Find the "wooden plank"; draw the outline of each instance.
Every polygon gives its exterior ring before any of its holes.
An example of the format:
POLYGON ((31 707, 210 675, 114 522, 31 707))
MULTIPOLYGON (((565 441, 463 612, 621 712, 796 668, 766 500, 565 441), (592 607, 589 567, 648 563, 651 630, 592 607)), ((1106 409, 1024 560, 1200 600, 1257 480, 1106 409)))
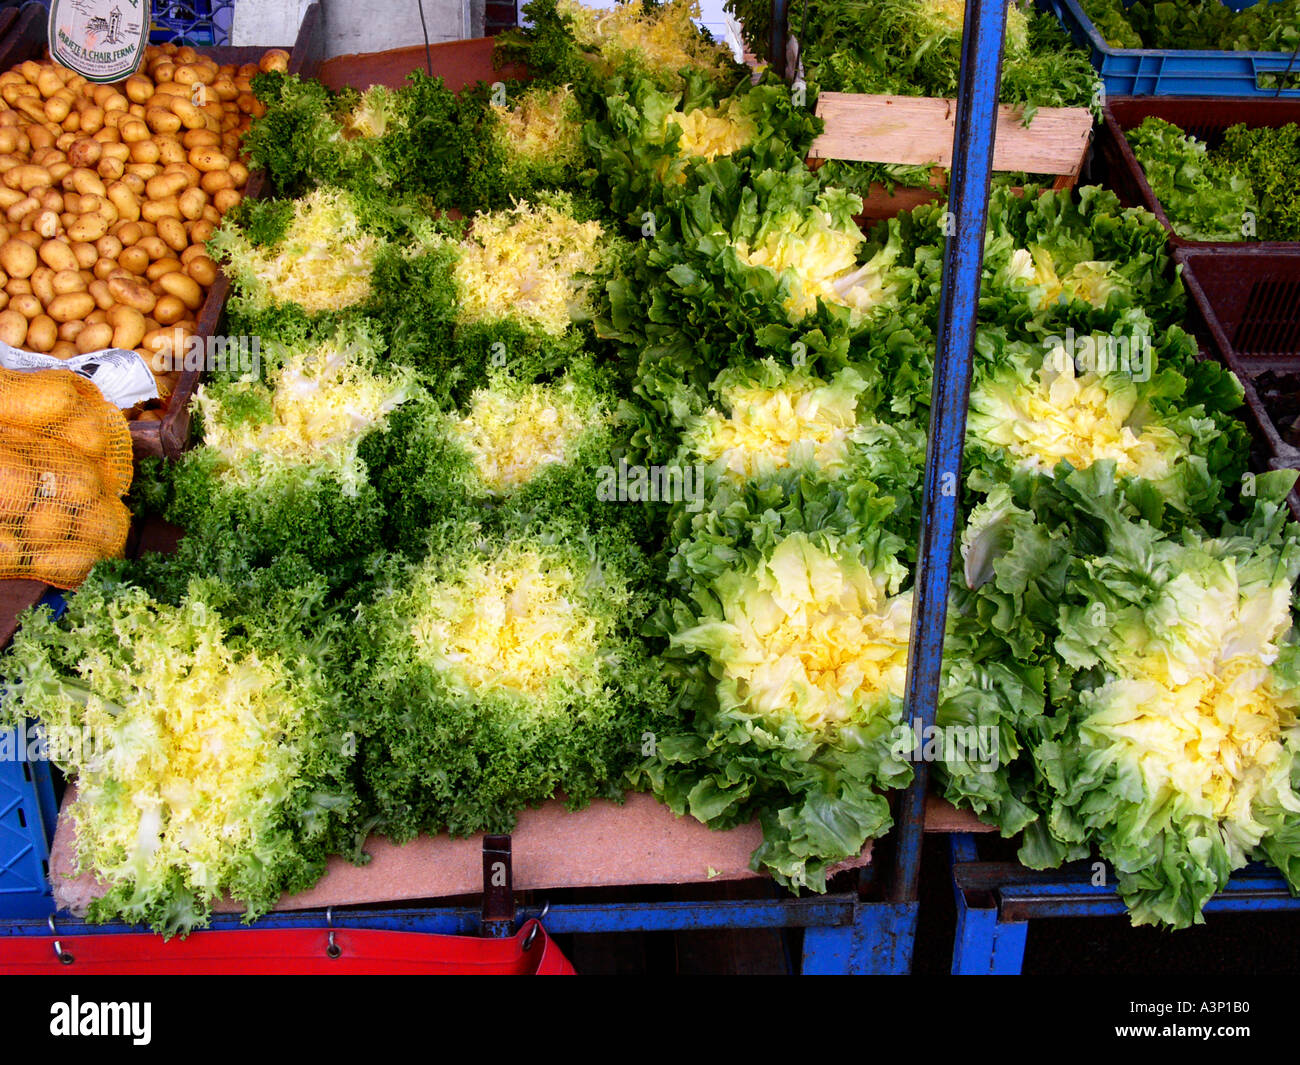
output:
MULTIPOLYGON (((600 799, 582 811, 569 812, 558 799, 520 813, 512 837, 516 891, 651 884, 705 883, 759 878, 749 867, 750 856, 763 838, 757 822, 718 832, 689 817, 679 818, 650 794, 630 794, 623 805, 600 799)), ((368 903, 478 895, 482 889, 482 835, 454 840, 445 835, 423 836, 401 846, 373 835, 364 846, 372 861, 358 868, 337 855, 329 858, 325 877, 304 893, 279 899, 276 910, 295 910, 368 903)), ((90 874, 74 875, 74 829, 68 809, 76 796, 75 785, 69 784, 58 821, 50 859, 51 879, 57 904, 79 914, 107 888, 90 874)), ((869 841, 859 857, 837 864, 831 872, 868 865, 873 847, 869 841)), ((243 907, 228 900, 214 907, 218 912, 239 912, 243 907)))
MULTIPOLYGON (((825 121, 825 130, 813 143, 809 157, 913 165, 950 166, 955 125, 956 101, 948 99, 826 92, 819 95, 816 114, 825 121)), ((1085 108, 1038 108, 1030 127, 1023 126, 1020 109, 1007 105, 999 106, 993 167, 996 171, 1070 175, 1077 172, 1086 151, 1092 131, 1092 114, 1085 108)))
POLYGON ((971 811, 957 808, 947 800, 937 795, 930 795, 926 798, 924 831, 928 833, 986 833, 998 831, 995 827, 984 823, 971 811))

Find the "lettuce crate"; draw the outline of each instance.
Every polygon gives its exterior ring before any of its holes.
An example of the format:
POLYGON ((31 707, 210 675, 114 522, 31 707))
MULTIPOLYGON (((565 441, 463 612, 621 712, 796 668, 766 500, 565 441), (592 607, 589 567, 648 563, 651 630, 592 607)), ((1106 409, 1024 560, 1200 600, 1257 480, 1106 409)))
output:
MULTIPOLYGON (((1076 44, 1088 52, 1093 65, 1101 75, 1107 96, 1215 96, 1300 98, 1300 87, 1277 88, 1263 79, 1270 76, 1300 75, 1300 61, 1288 53, 1199 50, 1128 49, 1111 47, 1076 0, 1037 0, 1039 6, 1055 14, 1076 44)), ((1236 10, 1252 5, 1248 2, 1226 4, 1236 10)))

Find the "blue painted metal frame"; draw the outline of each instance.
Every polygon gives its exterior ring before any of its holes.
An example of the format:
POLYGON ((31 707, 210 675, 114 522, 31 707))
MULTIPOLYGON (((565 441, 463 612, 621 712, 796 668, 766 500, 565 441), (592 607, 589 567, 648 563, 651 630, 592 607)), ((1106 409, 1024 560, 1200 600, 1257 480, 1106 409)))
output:
MULTIPOLYGON (((1021 973, 1030 920, 1053 918, 1122 916, 1128 911, 1114 890, 1115 877, 1108 872, 1106 886, 1094 885, 1091 862, 1046 872, 1032 871, 1012 862, 979 862, 974 836, 955 833, 951 838, 951 872, 957 911, 957 924, 951 972, 955 975, 1015 974, 1021 973)), ((1265 865, 1252 865, 1232 875, 1227 887, 1207 902, 1205 913, 1300 912, 1300 898, 1295 897, 1281 874, 1265 865)))
MULTIPOLYGON (((564 904, 548 907, 545 924, 551 934, 571 934, 686 931, 744 928, 805 928, 802 974, 904 974, 909 971, 916 916, 915 908, 860 902, 853 894, 826 897, 782 900, 695 902, 564 904)), ((271 914, 253 923, 256 928, 339 928, 347 927, 480 936, 484 931, 480 908, 451 906, 413 909, 358 909, 271 914)), ((142 928, 120 923, 94 925, 68 917, 55 920, 59 936, 140 933, 142 928)), ((0 922, 0 936, 45 936, 50 929, 44 919, 21 918, 0 922)), ((225 930, 246 927, 236 914, 214 915, 211 930, 225 930)), ((520 911, 515 928, 535 913, 520 911)))
MULTIPOLYGON (((947 243, 942 280, 921 525, 904 704, 908 721, 919 720, 923 732, 934 724, 941 672, 951 567, 956 544, 963 453, 982 270, 1006 14, 1008 0, 967 0, 958 92, 948 211, 947 243)), ((899 824, 898 866, 890 898, 899 902, 917 898, 928 766, 918 760, 914 780, 904 796, 899 824)))

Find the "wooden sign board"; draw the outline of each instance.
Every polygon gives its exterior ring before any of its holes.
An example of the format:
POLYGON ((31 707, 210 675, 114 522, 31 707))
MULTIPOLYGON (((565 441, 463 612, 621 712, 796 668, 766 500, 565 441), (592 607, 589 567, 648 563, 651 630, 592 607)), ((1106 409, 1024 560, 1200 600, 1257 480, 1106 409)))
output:
MULTIPOLYGON (((825 122, 825 131, 813 142, 808 158, 947 167, 951 165, 957 102, 951 99, 825 92, 819 95, 816 112, 825 122)), ((1039 108, 1026 128, 1020 108, 1002 104, 998 110, 993 166, 996 171, 1062 175, 1074 180, 1082 167, 1094 123, 1090 111, 1084 108, 1039 108)))

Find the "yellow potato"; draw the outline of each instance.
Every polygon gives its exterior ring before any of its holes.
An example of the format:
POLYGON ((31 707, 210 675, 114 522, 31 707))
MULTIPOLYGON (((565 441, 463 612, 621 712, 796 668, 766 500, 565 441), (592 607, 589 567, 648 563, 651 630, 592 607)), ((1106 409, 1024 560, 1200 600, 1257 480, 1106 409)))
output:
POLYGON ((53 67, 38 63, 34 78, 25 72, 29 82, 35 84, 43 97, 50 97, 65 86, 58 73, 53 67))
POLYGON ((137 244, 124 249, 117 258, 117 264, 132 274, 143 275, 147 269, 150 259, 148 252, 137 244))
POLYGON ((38 483, 36 469, 13 448, 0 449, 0 515, 8 517, 27 513, 35 496, 38 483))
POLYGON ((47 306, 48 315, 56 322, 62 323, 67 321, 83 319, 95 310, 95 301, 88 291, 70 292, 54 297, 47 306))
POLYGON ((101 556, 99 551, 94 548, 73 543, 64 543, 45 547, 32 553, 30 570, 38 578, 54 586, 67 589, 80 584, 101 556))
POLYGON ((135 140, 131 145, 131 158, 133 163, 144 164, 155 164, 159 162, 160 158, 159 146, 152 139, 135 140))
POLYGON ((51 287, 55 296, 71 293, 82 292, 87 290, 88 281, 81 273, 79 269, 66 269, 55 272, 51 281, 51 287))
POLYGON ((153 83, 149 78, 138 74, 134 74, 127 78, 124 87, 127 96, 132 102, 142 104, 146 103, 154 93, 153 83))
POLYGON ((65 422, 63 427, 72 446, 85 455, 101 458, 107 451, 110 443, 108 415, 112 414, 101 407, 83 407, 80 412, 75 414, 65 422))
POLYGON ((56 544, 68 539, 71 532, 74 515, 70 508, 57 500, 37 500, 32 506, 23 525, 22 536, 29 544, 56 544))
POLYGON ((151 282, 156 282, 166 274, 183 270, 182 262, 173 257, 167 257, 152 263, 146 271, 146 278, 151 282))
POLYGON ((181 118, 165 106, 153 106, 147 107, 145 114, 145 121, 155 134, 170 134, 177 133, 182 127, 181 118))
POLYGON ((151 261, 172 257, 172 250, 154 233, 150 233, 137 242, 135 246, 145 251, 148 255, 151 261))
POLYGON ((150 179, 146 184, 146 194, 150 200, 161 200, 176 195, 186 188, 189 183, 185 173, 169 171, 150 179))
POLYGON ((206 129, 199 130, 189 130, 182 137, 183 146, 188 150, 203 146, 219 146, 222 140, 217 133, 206 129))
POLYGON ((124 178, 127 175, 133 175, 141 180, 146 182, 152 177, 161 172, 161 167, 156 163, 129 163, 125 168, 124 178))
POLYGON ((271 49, 264 53, 258 63, 258 69, 263 72, 278 71, 287 73, 290 57, 289 53, 283 49, 271 49))
POLYGON ((29 279, 32 286, 32 292, 39 299, 43 305, 48 305, 54 298, 53 282, 54 272, 47 266, 39 265, 29 279))
POLYGON ((114 330, 113 326, 106 322, 97 322, 86 325, 78 335, 74 343, 79 353, 83 354, 107 348, 111 346, 114 330))
POLYGON ((111 231, 122 243, 124 247, 129 247, 138 241, 144 234, 137 220, 127 220, 118 223, 111 231))
POLYGON ((170 217, 180 220, 180 212, 178 198, 174 195, 161 199, 148 199, 141 205, 141 215, 146 221, 157 223, 161 218, 170 217))
POLYGON ((36 211, 23 220, 30 225, 31 229, 47 239, 56 237, 62 225, 59 214, 50 208, 36 211))
POLYGON ((209 287, 215 282, 217 275, 217 264, 205 254, 201 254, 190 260, 185 266, 185 270, 194 281, 205 288, 209 287))
POLYGON ((83 195, 93 194, 102 197, 106 195, 106 185, 99 175, 89 168, 75 168, 68 173, 63 180, 64 187, 83 195))
POLYGON ((155 280, 166 295, 176 297, 191 311, 197 311, 203 303, 203 291, 196 281, 179 270, 163 274, 155 280))
POLYGON ((124 182, 119 181, 113 183, 106 191, 107 198, 117 211, 119 218, 129 221, 137 221, 140 216, 140 205, 137 196, 124 182))
POLYGON ((148 287, 136 280, 123 277, 113 277, 108 280, 109 290, 116 302, 137 309, 144 315, 154 312, 158 299, 148 287))
POLYGON ((74 378, 64 370, 23 373, 21 386, 0 391, 0 423, 20 427, 41 427, 63 419, 71 412, 79 398, 73 383, 74 378))
MULTIPOLYGON (((177 296, 170 294, 159 296, 152 312, 154 318, 163 326, 173 325, 184 320, 187 313, 186 304, 177 296)), ((179 274, 167 276, 174 276, 185 277, 179 274)))
POLYGON ((96 167, 96 171, 105 181, 110 182, 122 179, 125 173, 125 165, 123 161, 116 158, 106 156, 100 160, 96 167))
POLYGON ((15 347, 22 347, 25 341, 28 328, 28 320, 23 314, 13 309, 7 308, 0 312, 0 340, 15 347))
POLYGON ((88 284, 88 290, 99 309, 107 311, 117 304, 112 294, 107 281, 102 279, 95 279, 88 284))
POLYGON ((108 323, 114 327, 112 345, 118 348, 133 349, 140 345, 146 333, 146 323, 143 314, 137 309, 121 305, 116 305, 108 310, 108 323))
POLYGON ((165 167, 186 162, 187 151, 179 141, 173 137, 158 137, 157 142, 159 149, 159 160, 165 167))
POLYGON ((234 189, 221 189, 213 196, 213 206, 222 216, 241 201, 243 195, 234 189))
POLYGON ((94 242, 95 249, 100 257, 115 259, 123 249, 122 241, 115 235, 111 232, 94 242))
POLYGON ((80 121, 81 131, 92 136, 103 128, 104 120, 104 112, 102 108, 96 105, 92 105, 85 108, 80 115, 80 121))
POLYGON ((190 230, 190 238, 193 243, 200 244, 205 244, 212 236, 216 228, 213 222, 205 218, 194 222, 190 230))
POLYGON ((103 145, 89 137, 81 137, 75 141, 68 150, 68 161, 76 168, 92 168, 96 166, 103 156, 103 145))
POLYGON ((65 241, 54 239, 45 240, 38 250, 39 259, 54 271, 76 270, 80 268, 76 257, 69 246, 65 241))
POLYGON ((101 213, 89 213, 80 215, 73 224, 67 227, 67 234, 70 240, 80 242, 93 242, 106 234, 110 226, 115 219, 101 213))
POLYGON ((187 89, 186 96, 171 96, 169 100, 169 107, 180 119, 183 126, 187 129, 201 129, 206 127, 207 118, 203 111, 189 102, 187 89))
POLYGON ((46 167, 29 163, 13 167, 5 172, 3 180, 7 187, 27 192, 34 188, 43 187, 48 187, 54 183, 50 173, 46 167))
POLYGON ((40 205, 39 200, 32 196, 27 196, 7 208, 6 217, 10 223, 22 223, 27 217, 40 211, 40 205))
POLYGON ((38 261, 37 253, 29 244, 16 238, 12 238, 0 245, 0 266, 10 278, 28 278, 36 268, 38 261))
POLYGON ((44 312, 44 306, 36 295, 29 293, 21 293, 12 296, 10 301, 9 308, 18 312, 30 321, 44 312))
POLYGON ((45 314, 41 314, 34 317, 29 324, 25 345, 28 349, 42 353, 50 351, 58 339, 58 326, 51 316, 45 314))
POLYGON ((175 252, 183 251, 189 245, 189 238, 182 223, 177 218, 165 217, 158 220, 158 237, 175 252))
POLYGON ((89 242, 77 241, 70 245, 81 269, 91 269, 99 257, 94 244, 89 242))
POLYGON ((191 148, 188 155, 188 162, 197 170, 203 173, 228 170, 231 161, 215 146, 205 145, 191 148))

